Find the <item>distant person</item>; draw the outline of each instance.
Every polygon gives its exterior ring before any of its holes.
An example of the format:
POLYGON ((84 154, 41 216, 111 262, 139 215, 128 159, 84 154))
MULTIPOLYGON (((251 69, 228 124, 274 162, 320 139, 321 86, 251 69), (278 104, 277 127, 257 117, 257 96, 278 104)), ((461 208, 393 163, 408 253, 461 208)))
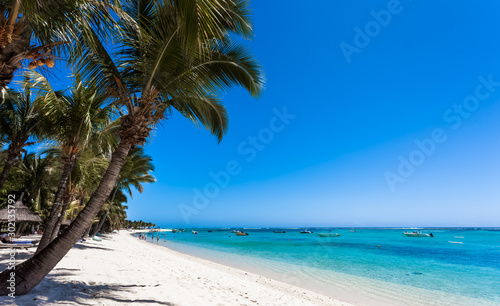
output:
POLYGON ((159 241, 160 236, 158 234, 157 239, 157 244, 159 241))
POLYGON ((141 241, 142 237, 142 236, 143 235, 139 234, 139 238, 141 241))

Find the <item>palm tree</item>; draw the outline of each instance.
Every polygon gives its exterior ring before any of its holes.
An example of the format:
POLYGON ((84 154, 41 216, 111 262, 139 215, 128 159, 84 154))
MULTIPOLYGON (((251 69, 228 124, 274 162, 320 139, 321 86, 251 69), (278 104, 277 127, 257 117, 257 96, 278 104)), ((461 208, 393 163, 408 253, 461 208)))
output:
POLYGON ((143 191, 143 183, 152 183, 156 181, 154 176, 149 173, 155 170, 151 157, 144 154, 144 150, 139 147, 133 147, 130 151, 122 167, 110 200, 110 204, 103 212, 97 225, 91 233, 90 236, 96 235, 101 229, 108 215, 109 207, 113 205, 117 191, 123 189, 127 190, 132 199, 132 193, 131 186, 135 187, 141 194, 143 191))
MULTIPOLYGON (((77 216, 73 214, 82 210, 84 206, 85 200, 97 187, 109 163, 110 155, 107 150, 102 150, 102 146, 96 146, 102 142, 94 141, 97 137, 95 135, 90 138, 91 145, 86 148, 80 155, 69 179, 68 186, 63 202, 60 215, 52 231, 51 240, 55 239, 59 230, 61 224, 65 217, 72 220, 77 216), (78 205, 74 204, 75 200, 78 205)), ((103 135, 114 130, 112 128, 103 130, 95 131, 95 134, 103 135)))
POLYGON ((126 211, 125 211, 128 207, 122 204, 127 202, 127 198, 125 194, 119 189, 115 197, 113 202, 110 202, 105 205, 106 207, 107 216, 104 220, 102 227, 104 229, 107 231, 111 231, 115 229, 119 229, 124 225, 124 221, 127 217, 126 211))
POLYGON ((56 156, 50 151, 43 151, 38 154, 34 153, 25 154, 22 160, 17 167, 19 172, 23 177, 23 181, 24 185, 22 189, 27 195, 25 198, 25 205, 31 208, 34 204, 33 202, 40 193, 41 189, 47 187, 54 182, 55 174, 54 168, 58 167, 56 156))
POLYGON ((107 9, 111 5, 110 1, 85 1, 63 0, 45 0, 41 2, 37 0, 9 0, 0 2, 0 89, 5 88, 13 79, 15 71, 20 68, 24 63, 29 62, 29 68, 46 65, 52 68, 57 55, 62 51, 61 47, 70 46, 79 48, 78 37, 85 34, 91 27, 97 30, 100 35, 104 35, 103 25, 110 25, 111 19, 107 9))
POLYGON ((7 155, 0 177, 0 189, 2 188, 9 174, 11 168, 16 160, 21 157, 25 147, 34 144, 37 137, 41 135, 41 125, 44 119, 39 99, 32 99, 31 86, 30 82, 25 82, 23 90, 19 92, 12 90, 2 90, 0 100, 0 134, 7 139, 9 143, 7 151, 7 155))
MULTIPOLYGON (((97 83, 104 90, 112 94, 118 103, 125 106, 126 112, 121 117, 120 140, 102 180, 84 208, 66 231, 36 255, 16 267, 16 294, 25 294, 40 282, 66 254, 89 226, 108 198, 115 185, 121 169, 132 146, 145 144, 151 130, 174 110, 196 123, 207 127, 220 141, 228 128, 226 111, 218 97, 226 89, 235 85, 243 86, 254 97, 259 95, 263 87, 263 79, 260 67, 248 51, 233 40, 229 33, 242 34, 248 38, 251 33, 247 2, 226 0, 210 1, 200 0, 128 1, 124 0, 122 5, 129 18, 122 17, 118 22, 124 33, 116 38, 117 53, 112 57, 96 38, 87 44, 88 50, 76 65, 83 74, 97 83)), ((9 276, 7 271, 0 274, 0 282, 6 282, 9 276)), ((0 288, 0 295, 9 293, 5 286, 0 288)))
POLYGON ((70 94, 64 95, 53 90, 45 78, 39 74, 33 72, 34 79, 36 80, 36 84, 45 94, 45 105, 44 109, 49 119, 47 123, 52 127, 53 140, 59 145, 62 164, 62 171, 57 191, 55 195, 51 212, 45 223, 44 232, 38 247, 37 252, 41 251, 51 241, 57 232, 53 234, 55 225, 61 210, 62 201, 66 191, 66 186, 70 175, 76 163, 80 150, 92 143, 92 136, 102 138, 100 135, 106 135, 106 133, 100 133, 104 128, 110 124, 112 116, 116 113, 113 105, 107 104, 108 98, 107 94, 100 93, 92 86, 88 86, 83 83, 80 76, 76 74, 70 94))

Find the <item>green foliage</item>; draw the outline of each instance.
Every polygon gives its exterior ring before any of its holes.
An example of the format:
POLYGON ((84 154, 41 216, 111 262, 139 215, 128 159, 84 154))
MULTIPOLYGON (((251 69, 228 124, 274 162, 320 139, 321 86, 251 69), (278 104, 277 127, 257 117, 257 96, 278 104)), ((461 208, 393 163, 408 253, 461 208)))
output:
MULTIPOLYGON (((235 34, 249 40, 253 35, 247 0, 160 0, 84 1, 50 0, 41 5, 39 1, 23 0, 19 9, 25 25, 21 34, 31 43, 23 56, 27 56, 38 46, 50 45, 51 51, 69 55, 69 62, 75 72, 72 87, 66 91, 54 91, 45 76, 30 69, 20 84, 21 91, 6 89, 2 92, 0 107, 0 146, 14 143, 29 144, 40 140, 50 149, 33 153, 24 153, 23 158, 17 160, 11 171, 11 175, 0 192, 0 201, 7 192, 25 192, 29 205, 43 217, 47 217, 57 187, 63 160, 72 154, 77 157, 75 167, 71 173, 66 190, 71 203, 65 218, 74 219, 101 181, 119 139, 117 135, 123 116, 144 116, 148 127, 155 127, 177 112, 199 126, 206 127, 220 142, 228 127, 228 116, 220 97, 233 86, 241 86, 254 97, 260 96, 264 87, 264 77, 261 67, 249 51, 234 39, 235 34)), ((142 192, 144 183, 155 183, 152 160, 140 147, 133 147, 120 172, 115 188, 103 209, 109 213, 104 224, 105 230, 127 227, 151 227, 155 224, 140 221, 125 221, 127 194, 132 198, 132 189, 142 192)), ((13 11, 15 1, 0 1, 5 17, 13 11)), ((4 150, 0 154, 0 162, 5 162, 7 154, 4 150)))
POLYGON ((93 80, 103 90, 111 94, 120 105, 126 106, 129 115, 140 114, 145 115, 151 125, 156 125, 176 110, 194 123, 204 126, 212 132, 220 142, 228 126, 227 113, 219 98, 222 92, 235 85, 239 85, 248 90, 255 98, 261 94, 264 82, 262 69, 247 49, 234 41, 228 33, 233 32, 248 38, 252 35, 248 14, 248 6, 246 1, 209 1, 195 0, 173 1, 130 1, 122 1, 122 16, 116 25, 120 28, 114 38, 114 47, 105 48, 98 40, 96 34, 80 38, 86 49, 80 57, 75 56, 74 66, 87 78, 93 80))
POLYGON ((155 227, 155 224, 149 222, 145 222, 141 220, 140 221, 136 221, 124 220, 123 224, 123 228, 141 229, 142 228, 150 228, 155 227))

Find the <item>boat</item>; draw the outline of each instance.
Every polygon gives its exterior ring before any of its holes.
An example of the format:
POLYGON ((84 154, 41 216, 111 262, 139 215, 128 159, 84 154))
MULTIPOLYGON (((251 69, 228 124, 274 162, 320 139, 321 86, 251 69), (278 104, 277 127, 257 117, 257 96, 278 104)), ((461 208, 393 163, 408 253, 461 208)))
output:
POLYGON ((211 231, 213 230, 208 230, 209 233, 213 232, 211 231))
POLYGON ((240 231, 237 230, 232 230, 231 233, 236 233, 240 231))
POLYGON ((198 232, 193 230, 192 232, 194 235, 198 234, 198 232))
POLYGON ((180 230, 174 229, 173 228, 172 233, 176 233, 181 231, 180 230))
POLYGON ((309 229, 307 229, 302 231, 299 233, 306 234, 311 234, 314 232, 307 230, 309 229))
POLYGON ((341 235, 337 233, 336 233, 318 233, 318 236, 321 237, 337 237, 341 235))
POLYGON ((237 231, 235 232, 237 236, 247 236, 250 234, 241 231, 237 231))
POLYGON ((276 231, 275 229, 274 233, 287 233, 284 231, 276 231))
POLYGON ((350 230, 350 232, 357 232, 354 230, 350 230))
POLYGON ((409 232, 405 231, 404 234, 405 236, 410 237, 434 237, 432 233, 428 234, 426 233, 416 232, 418 231, 409 232))

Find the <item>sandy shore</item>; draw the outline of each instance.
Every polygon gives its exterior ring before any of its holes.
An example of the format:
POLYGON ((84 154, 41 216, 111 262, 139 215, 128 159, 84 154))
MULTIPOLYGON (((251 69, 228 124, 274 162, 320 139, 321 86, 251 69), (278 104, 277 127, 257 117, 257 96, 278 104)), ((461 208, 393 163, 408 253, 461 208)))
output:
MULTIPOLYGON (((103 242, 89 241, 78 243, 45 279, 29 294, 15 298, 15 304, 22 305, 129 305, 133 304, 148 305, 351 305, 320 294, 261 276, 177 252, 131 237, 129 232, 123 230, 118 234, 111 234, 103 238, 103 242)), ((0 250, 0 269, 4 271, 8 258, 8 250, 0 250)), ((19 251, 17 255, 18 262, 32 255, 35 249, 28 251, 19 251)), ((10 297, 0 297, 0 304, 15 305, 10 297)))

